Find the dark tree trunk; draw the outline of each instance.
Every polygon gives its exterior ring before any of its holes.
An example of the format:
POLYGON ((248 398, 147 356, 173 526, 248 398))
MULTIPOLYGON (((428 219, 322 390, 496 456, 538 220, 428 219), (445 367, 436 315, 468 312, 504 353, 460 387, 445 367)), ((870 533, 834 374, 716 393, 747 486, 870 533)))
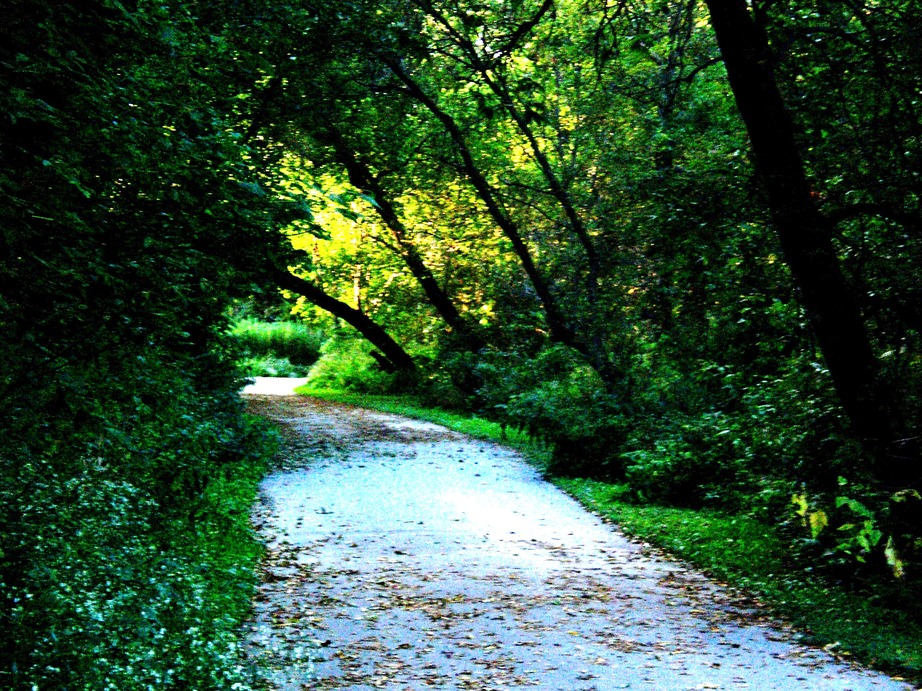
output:
POLYGON ((321 289, 305 279, 296 276, 286 271, 279 270, 275 274, 275 280, 280 287, 303 296, 313 304, 341 319, 355 328, 362 336, 379 349, 390 366, 384 366, 381 357, 375 357, 378 362, 391 371, 415 372, 416 368, 414 361, 394 339, 380 326, 360 311, 330 296, 321 289))
POLYGON ((359 159, 343 138, 341 133, 330 127, 324 133, 324 139, 332 145, 337 161, 345 167, 352 185, 374 198, 378 214, 391 231, 396 243, 396 250, 422 288, 431 304, 460 341, 470 350, 477 351, 485 345, 464 320, 452 301, 442 288, 408 235, 407 231, 394 207, 390 202, 379 181, 366 164, 359 159))
POLYGON ((399 60, 382 55, 382 62, 406 85, 408 95, 426 107, 443 126, 453 140, 464 171, 487 210, 510 242, 542 304, 552 340, 566 344, 589 358, 590 353, 587 347, 567 324, 535 262, 516 224, 502 209, 490 184, 477 165, 461 129, 451 116, 443 110, 439 106, 406 71, 399 60))
POLYGON ((900 480, 883 463, 883 449, 888 436, 888 426, 878 391, 877 364, 861 314, 844 277, 832 239, 832 226, 815 205, 796 140, 792 119, 786 108, 770 66, 769 47, 745 0, 705 0, 735 99, 751 140, 757 171, 766 192, 773 221, 809 319, 844 409, 855 432, 875 458, 879 478, 892 482, 900 480))

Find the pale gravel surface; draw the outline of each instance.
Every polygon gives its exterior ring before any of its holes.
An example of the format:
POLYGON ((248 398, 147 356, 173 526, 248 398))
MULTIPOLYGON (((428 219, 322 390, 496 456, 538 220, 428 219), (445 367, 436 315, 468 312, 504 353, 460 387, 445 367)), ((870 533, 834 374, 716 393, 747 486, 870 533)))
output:
POLYGON ((250 377, 251 382, 243 388, 242 393, 246 395, 293 395, 295 388, 302 386, 307 382, 307 377, 294 378, 272 377, 250 377))
POLYGON ((511 450, 463 437, 438 426, 389 415, 290 396, 290 382, 265 381, 246 392, 252 409, 282 424, 287 442, 283 466, 266 479, 254 518, 269 549, 247 648, 261 662, 271 689, 417 690, 421 689, 660 690, 724 689, 848 691, 912 689, 908 684, 837 661, 826 652, 797 644, 791 632, 769 622, 702 575, 626 537, 549 484, 511 450))

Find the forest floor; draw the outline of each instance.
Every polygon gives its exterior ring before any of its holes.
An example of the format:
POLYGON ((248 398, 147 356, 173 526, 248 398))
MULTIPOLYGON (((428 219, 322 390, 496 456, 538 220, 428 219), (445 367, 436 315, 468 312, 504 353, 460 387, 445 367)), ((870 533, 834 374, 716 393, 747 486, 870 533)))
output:
POLYGON ((277 469, 265 479, 253 519, 268 548, 246 644, 271 689, 352 689, 356 691, 442 689, 638 690, 683 691, 695 689, 874 690, 911 689, 907 684, 834 658, 829 652, 797 643, 795 632, 764 615, 757 604, 616 530, 547 482, 515 452, 494 444, 473 440, 433 424, 292 395, 289 387, 266 379, 244 391, 252 411, 277 422, 285 438, 277 469))

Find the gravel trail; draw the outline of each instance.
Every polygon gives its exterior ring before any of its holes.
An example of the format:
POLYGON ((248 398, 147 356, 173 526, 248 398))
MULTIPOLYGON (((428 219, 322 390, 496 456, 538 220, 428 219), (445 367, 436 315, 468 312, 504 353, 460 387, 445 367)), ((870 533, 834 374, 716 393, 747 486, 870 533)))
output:
POLYGON ((515 689, 603 691, 614 689, 669 691, 708 689, 883 691, 912 689, 903 682, 835 660, 829 653, 795 643, 793 633, 771 622, 695 571, 629 539, 545 481, 515 453, 493 444, 476 441, 428 423, 287 395, 286 386, 268 381, 245 392, 252 410, 281 424, 287 445, 282 466, 265 480, 254 519, 269 549, 249 637, 248 652, 259 660, 271 688, 372 690, 473 689, 480 691, 515 689))

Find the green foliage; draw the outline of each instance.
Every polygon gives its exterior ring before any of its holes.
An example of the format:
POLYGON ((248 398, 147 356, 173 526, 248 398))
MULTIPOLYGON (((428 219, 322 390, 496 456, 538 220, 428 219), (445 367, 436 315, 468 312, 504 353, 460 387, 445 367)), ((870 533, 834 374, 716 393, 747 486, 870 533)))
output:
MULTIPOLYGON (((854 479, 852 498, 900 528, 884 529, 867 560, 887 565, 887 536, 895 535, 891 555, 918 552, 918 527, 889 508, 880 487, 916 490, 922 370, 918 292, 912 280, 920 260, 918 192, 919 160, 919 73, 911 35, 912 3, 898 2, 886 13, 829 2, 766 7, 760 20, 771 44, 790 46, 778 59, 776 78, 793 117, 814 204, 834 234, 836 257, 864 319, 842 343, 872 342, 888 428, 880 445, 861 444, 855 418, 849 422, 815 335, 804 305, 804 275, 794 276, 754 167, 748 138, 703 4, 638 4, 614 14, 564 1, 545 14, 538 2, 482 4, 435 2, 409 7, 395 2, 337 7, 309 2, 304 32, 317 40, 297 58, 311 66, 309 81, 284 72, 297 96, 323 103, 312 118, 289 116, 265 131, 279 142, 303 141, 288 163, 298 180, 329 181, 354 195, 362 190, 343 150, 378 176, 374 183, 405 230, 401 237, 384 232, 374 204, 349 204, 363 219, 335 215, 328 245, 312 236, 304 269, 386 326, 403 343, 421 344, 425 397, 476 411, 542 441, 553 449, 553 473, 627 479, 636 498, 685 506, 739 509, 781 526, 793 549, 827 564, 850 560, 852 569, 864 570, 859 549, 813 551, 788 525, 790 496, 804 493, 832 508, 840 475, 854 479), (478 323, 483 341, 459 345, 454 328, 438 322, 407 262, 409 245, 468 323, 478 323), (484 49, 492 44, 506 47, 494 56, 484 49)), ((371 362, 349 354, 336 365, 349 375, 318 374, 318 384, 382 391, 371 362)), ((854 546, 874 536, 854 521, 854 546)), ((297 100, 285 100, 291 113, 302 113, 297 100)), ((900 558, 910 579, 914 560, 900 558)))
MULTIPOLYGON (((217 491, 261 442, 247 431, 235 395, 240 349, 246 374, 289 374, 314 362, 312 384, 359 392, 406 390, 412 385, 382 370, 370 349, 341 335, 321 345, 317 330, 242 322, 231 339, 225 317, 235 300, 258 295, 278 318, 272 270, 295 267, 340 302, 354 306, 404 343, 424 370, 420 394, 528 434, 551 450, 550 472, 626 479, 633 500, 741 510, 779 527, 780 535, 814 569, 863 583, 877 573, 898 575, 901 589, 919 580, 918 448, 922 406, 922 315, 916 279, 919 262, 920 58, 912 2, 893 2, 886 12, 828 1, 766 7, 758 14, 772 45, 784 45, 774 70, 795 122, 813 200, 831 233, 879 366, 889 436, 874 450, 855 442, 755 183, 748 142, 702 4, 634 4, 614 14, 567 0, 539 13, 542 3, 8 3, 0 30, 0 570, 5 588, 24 591, 65 567, 38 549, 46 541, 75 551, 73 595, 51 580, 46 590, 7 604, 2 619, 13 623, 12 604, 32 629, 11 627, 0 674, 89 674, 82 648, 113 631, 127 651, 131 605, 97 607, 113 624, 63 636, 35 602, 75 623, 83 592, 93 602, 117 601, 104 582, 124 581, 137 601, 162 596, 175 604, 154 614, 222 641, 223 631, 196 623, 215 590, 195 567, 204 557, 185 538, 220 541, 219 532, 201 532, 217 491), (90 525, 117 560, 120 554, 154 579, 118 572, 79 523, 90 525), (33 494, 52 506, 75 503, 58 515, 36 510, 33 494)), ((300 303, 298 309, 333 334, 336 324, 300 303)), ((231 658, 191 662, 223 675, 231 658)), ((164 655, 149 672, 168 686, 164 655)), ((217 677, 181 682, 197 689, 220 685, 217 677)))
POLYGON ((292 365, 308 368, 319 359, 323 344, 326 339, 323 333, 317 329, 298 322, 265 322, 252 319, 242 319, 234 323, 230 331, 230 335, 245 357, 268 356, 286 360, 292 365))
POLYGON ((238 361, 239 370, 245 377, 303 377, 309 374, 310 368, 293 364, 288 358, 266 355, 253 357, 245 357, 238 361))
MULTIPOLYGON (((2 491, 5 530, 0 545, 4 620, 8 630, 3 650, 7 663, 5 675, 11 687, 144 689, 149 688, 242 688, 247 679, 236 646, 239 625, 248 612, 259 550, 248 522, 249 509, 265 464, 265 430, 254 423, 230 424, 240 413, 214 404, 197 408, 187 393, 172 400, 174 405, 121 417, 121 434, 96 437, 71 463, 61 463, 76 440, 45 455, 18 461, 16 477, 7 477, 2 491)), ((106 420, 116 422, 116 411, 109 410, 106 420)), ((183 387, 173 378, 173 396, 183 387)))
MULTIPOLYGON (((5 590, 12 604, 10 640, 20 646, 16 669, 10 680, 16 686, 134 689, 183 687, 206 688, 241 688, 246 680, 236 648, 237 629, 248 608, 257 551, 241 513, 232 521, 222 514, 224 499, 198 507, 198 523, 192 535, 176 535, 165 545, 159 506, 136 487, 110 477, 118 474, 94 466, 99 460, 93 458, 86 473, 58 485, 53 474, 46 475, 46 484, 32 497, 34 503, 12 536, 14 551, 34 544, 21 584, 5 590)), ((248 491, 250 502, 254 498, 255 482, 248 491)))
POLYGON ((721 414, 709 413, 696 418, 671 421, 676 427, 659 430, 662 436, 653 440, 652 448, 644 448, 624 453, 626 479, 639 498, 679 506, 699 507, 710 505, 730 503, 733 489, 739 486, 741 469, 734 466, 735 454, 730 430, 725 429, 721 414))
POLYGON ((377 360, 370 355, 371 347, 362 340, 346 337, 334 337, 325 342, 321 349, 321 356, 308 375, 308 386, 313 388, 339 390, 362 393, 384 393, 398 390, 401 384, 398 375, 384 371, 377 360))
POLYGON ((799 535, 806 545, 805 552, 810 555, 819 569, 838 574, 855 583, 870 583, 883 572, 889 572, 897 581, 918 587, 917 521, 922 503, 919 492, 911 489, 888 493, 854 483, 840 476, 836 492, 812 495, 797 493, 791 496, 791 505, 799 535))
POLYGON ((0 685, 9 688, 135 689, 168 688, 222 689, 247 686, 235 641, 253 584, 252 570, 258 553, 246 519, 266 453, 266 431, 246 421, 237 392, 242 383, 235 370, 224 317, 233 299, 249 294, 277 247, 265 241, 273 221, 273 206, 240 186, 255 158, 245 147, 229 102, 252 83, 241 71, 244 56, 230 54, 222 36, 227 18, 194 17, 153 1, 124 6, 103 1, 53 6, 30 0, 13 0, 0 30, 0 138, 5 143, 0 173, 0 355, 0 433, 5 441, 0 457, 0 617, 5 633, 0 644, 0 685))
POLYGON ((525 432, 532 438, 548 445, 552 450, 548 473, 564 475, 590 475, 596 477, 618 477, 624 473, 619 457, 626 435, 624 412, 617 397, 610 393, 596 371, 587 365, 583 358, 566 346, 554 346, 543 349, 530 358, 516 352, 486 353, 472 368, 479 384, 477 395, 481 409, 485 414, 498 420, 505 426, 525 432))

